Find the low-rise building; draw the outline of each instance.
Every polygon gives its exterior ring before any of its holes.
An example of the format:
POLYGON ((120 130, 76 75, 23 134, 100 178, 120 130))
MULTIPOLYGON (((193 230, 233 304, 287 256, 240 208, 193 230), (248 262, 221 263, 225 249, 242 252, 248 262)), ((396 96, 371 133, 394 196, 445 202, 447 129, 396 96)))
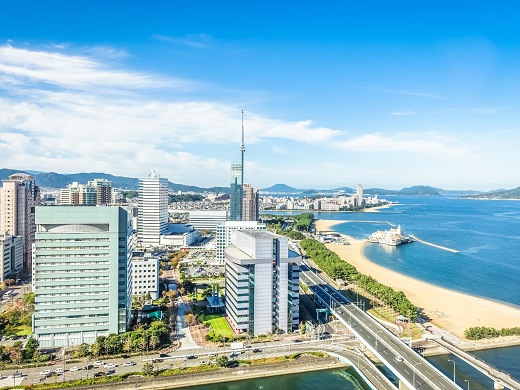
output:
POLYGON ((159 259, 153 257, 151 253, 139 252, 133 252, 132 261, 132 295, 144 296, 150 293, 151 300, 159 299, 159 275, 160 263, 159 259))

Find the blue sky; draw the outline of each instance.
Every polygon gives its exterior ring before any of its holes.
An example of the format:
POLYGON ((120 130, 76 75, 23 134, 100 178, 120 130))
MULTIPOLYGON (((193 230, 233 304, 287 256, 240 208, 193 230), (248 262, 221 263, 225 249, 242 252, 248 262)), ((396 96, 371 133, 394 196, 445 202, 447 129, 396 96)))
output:
POLYGON ((520 9, 515 1, 474 2, 338 1, 325 2, 307 1, 292 2, 138 1, 36 1, 4 2, 0 16, 0 167, 68 173, 100 171, 139 178, 153 168, 173 182, 207 187, 229 185, 230 163, 239 151, 241 109, 245 110, 246 152, 245 181, 261 188, 280 182, 300 188, 330 188, 362 184, 366 187, 399 188, 421 184, 450 189, 479 189, 512 188, 520 185, 520 26, 517 19, 520 9))

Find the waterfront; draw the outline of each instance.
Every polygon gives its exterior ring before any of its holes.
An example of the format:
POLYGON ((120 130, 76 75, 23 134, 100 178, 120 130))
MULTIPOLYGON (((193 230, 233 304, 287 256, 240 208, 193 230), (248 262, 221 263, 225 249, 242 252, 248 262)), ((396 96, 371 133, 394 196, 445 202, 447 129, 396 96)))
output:
MULTIPOLYGON (((387 197, 391 200, 396 200, 400 203, 373 213, 315 212, 315 218, 326 220, 348 220, 353 222, 335 224, 333 230, 362 240, 378 229, 389 229, 389 223, 402 226, 406 233, 411 233, 426 241, 461 251, 457 253, 418 243, 396 247, 391 247, 373 244, 366 247, 363 254, 374 263, 408 276, 445 288, 480 297, 505 303, 516 307, 520 306, 520 267, 517 260, 520 247, 520 203, 516 201, 487 201, 438 197, 387 197)), ((520 380, 520 347, 505 348, 474 352, 477 356, 520 380)), ((457 371, 461 370, 461 386, 465 386, 464 377, 472 383, 473 389, 492 387, 491 381, 462 362, 457 362, 457 371)), ((441 370, 451 375, 453 369, 450 354, 429 359, 441 370)))

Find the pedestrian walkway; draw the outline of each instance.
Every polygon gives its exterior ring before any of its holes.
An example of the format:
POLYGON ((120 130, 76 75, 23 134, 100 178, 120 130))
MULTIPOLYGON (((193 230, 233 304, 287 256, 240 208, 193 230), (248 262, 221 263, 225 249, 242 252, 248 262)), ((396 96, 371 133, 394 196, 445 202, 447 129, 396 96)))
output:
POLYGON ((179 298, 178 302, 177 321, 176 328, 178 339, 180 343, 179 350, 184 350, 189 349, 200 348, 193 339, 189 330, 189 327, 185 320, 185 310, 189 309, 189 305, 185 303, 179 298))

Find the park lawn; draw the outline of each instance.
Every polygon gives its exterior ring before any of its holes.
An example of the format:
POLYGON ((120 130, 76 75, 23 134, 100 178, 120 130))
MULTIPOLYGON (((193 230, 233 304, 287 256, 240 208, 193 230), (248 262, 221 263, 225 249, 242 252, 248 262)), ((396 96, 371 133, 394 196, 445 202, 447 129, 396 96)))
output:
POLYGON ((204 323, 209 322, 210 325, 215 335, 225 337, 229 339, 233 339, 236 335, 231 328, 229 324, 223 315, 217 314, 208 314, 204 316, 204 323))
POLYGON ((32 331, 31 327, 24 325, 19 325, 21 326, 13 327, 11 331, 12 333, 17 335, 20 336, 30 335, 32 332, 32 331))

